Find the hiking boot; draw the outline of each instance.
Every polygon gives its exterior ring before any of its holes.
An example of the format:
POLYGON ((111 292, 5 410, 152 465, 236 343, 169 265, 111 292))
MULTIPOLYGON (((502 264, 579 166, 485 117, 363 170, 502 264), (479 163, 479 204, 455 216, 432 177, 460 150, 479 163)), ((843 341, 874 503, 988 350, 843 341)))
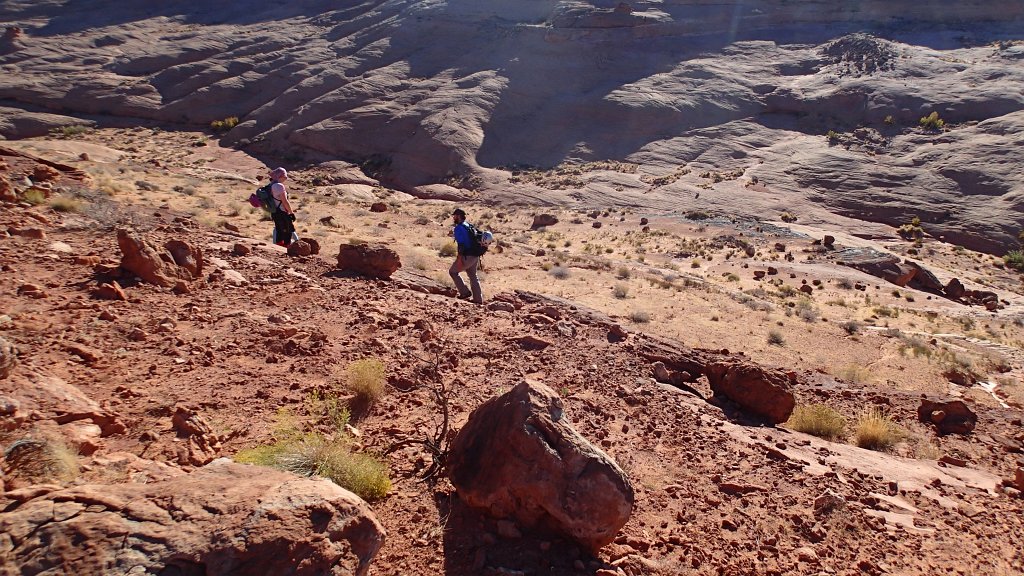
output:
POLYGON ((471 293, 466 293, 468 294, 460 294, 457 298, 461 300, 469 300, 473 297, 471 293))

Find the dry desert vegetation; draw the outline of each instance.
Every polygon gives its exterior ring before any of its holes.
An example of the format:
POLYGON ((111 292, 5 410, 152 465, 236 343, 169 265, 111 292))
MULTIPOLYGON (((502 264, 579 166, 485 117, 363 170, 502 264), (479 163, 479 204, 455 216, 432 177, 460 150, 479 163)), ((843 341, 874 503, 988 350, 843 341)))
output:
POLYGON ((867 34, 859 13, 812 4, 805 12, 771 2, 703 9, 691 2, 373 3, 344 10, 318 2, 272 9, 250 1, 251 17, 224 16, 215 8, 120 8, 101 15, 53 1, 0 4, 0 21, 10 21, 1 49, 0 111, 0 333, 0 574, 441 574, 457 575, 1024 574, 1024 297, 1021 219, 1021 43, 981 6, 923 13, 903 2, 864 8, 881 22, 901 7, 906 25, 867 34), (447 270, 455 255, 451 214, 457 206, 497 238, 483 259, 483 306, 458 299, 447 270), (285 165, 300 241, 287 248, 271 244, 271 217, 246 199, 274 166, 285 165), (566 66, 579 71, 574 102, 549 98, 566 66), (259 39, 271 19, 311 42, 259 39), (74 68, 62 84, 43 71, 65 55, 74 68), (643 39, 651 43, 648 59, 624 69, 643 39), (443 39, 417 52, 412 29, 443 39), (297 75, 287 91, 267 87, 289 74, 297 75), (695 35, 691 18, 705 19, 708 36, 695 35), (827 21, 836 34, 808 32, 827 21), (730 20, 741 36, 724 39, 730 20))

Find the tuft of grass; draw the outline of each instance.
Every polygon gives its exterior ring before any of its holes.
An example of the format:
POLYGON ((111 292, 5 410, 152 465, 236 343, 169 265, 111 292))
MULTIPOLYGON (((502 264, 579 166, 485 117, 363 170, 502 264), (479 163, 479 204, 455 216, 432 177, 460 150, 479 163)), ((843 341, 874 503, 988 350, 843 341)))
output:
POLYGON ((391 483, 387 466, 372 455, 354 452, 346 440, 330 440, 318 434, 308 434, 279 440, 271 444, 241 451, 234 456, 236 462, 272 467, 288 471, 301 476, 321 476, 331 480, 366 500, 371 501, 384 497, 390 489, 391 483))
POLYGON ((784 346, 785 340, 781 332, 774 330, 770 330, 768 334, 767 341, 770 345, 784 346))
POLYGON ((866 410, 861 414, 856 423, 855 430, 856 443, 858 447, 879 451, 885 451, 893 447, 904 435, 902 429, 892 420, 890 416, 877 407, 873 407, 866 410))
POLYGON ((836 376, 848 382, 855 384, 864 384, 870 381, 871 377, 870 371, 864 366, 856 364, 849 364, 839 370, 836 376))
POLYGON ((210 128, 215 132, 220 133, 227 132, 234 128, 239 122, 239 118, 232 116, 221 120, 215 120, 210 123, 210 128))
POLYGON ((26 202, 34 206, 38 206, 46 203, 47 199, 44 190, 37 188, 29 188, 24 193, 22 199, 26 202))
POLYGON ((14 441, 4 452, 3 470, 5 475, 24 479, 33 483, 59 483, 68 482, 78 477, 79 469, 76 454, 60 441, 36 438, 24 438, 14 441))
POLYGON ((650 322, 651 318, 649 312, 637 310, 630 313, 629 317, 632 322, 640 324, 646 323, 650 322))
POLYGON ((350 420, 351 414, 344 401, 336 392, 330 390, 324 391, 314 389, 308 393, 304 400, 304 407, 307 413, 314 421, 327 423, 335 430, 343 430, 350 420))
POLYGON ((613 286, 613 294, 615 298, 619 299, 623 299, 627 298, 629 291, 629 286, 622 283, 618 283, 613 286))
POLYGON ((455 256, 458 252, 457 244, 453 241, 448 241, 441 245, 438 251, 438 255, 442 257, 451 257, 455 256))
POLYGON ((846 322, 841 323, 840 326, 847 334, 851 336, 857 334, 861 330, 863 326, 861 322, 855 320, 851 320, 846 322))
POLYGON ((83 125, 71 125, 69 126, 63 126, 56 128, 50 129, 50 135, 54 137, 66 139, 85 134, 93 130, 91 127, 83 125))
POLYGON ((928 130, 936 131, 940 130, 944 127, 945 123, 939 116, 937 112, 933 111, 928 116, 920 117, 919 124, 923 129, 928 130))
POLYGON ((371 405, 382 397, 385 389, 385 368, 383 362, 376 358, 366 358, 350 363, 347 369, 347 380, 348 388, 354 392, 359 400, 371 405))
POLYGON ((846 426, 846 419, 833 409, 823 404, 812 404, 810 405, 800 405, 796 406, 790 418, 784 425, 794 430, 831 440, 840 438, 844 435, 846 426))
POLYGON ((797 216, 796 216, 789 212, 783 212, 780 216, 780 218, 783 222, 790 223, 796 222, 798 220, 797 216))
POLYGON ((629 268, 625 266, 622 266, 617 269, 616 274, 617 278, 625 280, 630 278, 631 272, 629 268))
POLYGON ((559 266, 554 266, 549 270, 549 274, 555 278, 560 280, 568 278, 570 275, 570 271, 567 267, 559 266))

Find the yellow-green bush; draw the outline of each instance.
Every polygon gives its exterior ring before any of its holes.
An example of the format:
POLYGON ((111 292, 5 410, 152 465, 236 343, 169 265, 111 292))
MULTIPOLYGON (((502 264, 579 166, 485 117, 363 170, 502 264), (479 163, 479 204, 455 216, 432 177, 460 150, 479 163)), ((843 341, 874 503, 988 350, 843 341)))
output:
POLYGON ((813 404, 809 405, 800 405, 796 406, 790 418, 784 425, 788 428, 830 440, 842 437, 845 433, 846 421, 838 412, 823 404, 813 404))
POLYGON ((25 438, 13 442, 4 452, 3 466, 5 475, 24 479, 33 483, 58 483, 70 481, 78 476, 79 470, 76 454, 60 441, 47 439, 25 438))
POLYGON ((383 395, 385 387, 385 368, 383 362, 376 358, 366 358, 352 362, 347 368, 347 380, 348 388, 361 400, 371 405, 383 395))
POLYGON ((895 445, 904 435, 902 429, 886 414, 878 408, 871 408, 864 411, 858 419, 856 425, 855 434, 857 446, 873 450, 884 451, 895 445))

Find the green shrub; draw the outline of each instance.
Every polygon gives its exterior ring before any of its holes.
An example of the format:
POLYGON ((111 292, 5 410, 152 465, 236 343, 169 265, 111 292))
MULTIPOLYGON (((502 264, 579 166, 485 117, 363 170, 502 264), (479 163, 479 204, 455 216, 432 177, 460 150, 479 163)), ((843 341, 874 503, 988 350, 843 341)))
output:
POLYGON ((845 433, 846 421, 839 413, 823 404, 813 404, 809 405, 800 405, 796 406, 790 418, 785 424, 785 426, 797 431, 806 433, 830 440, 842 437, 845 433))
POLYGON ((920 118, 919 122, 920 126, 926 130, 936 131, 940 130, 944 127, 945 123, 939 116, 937 112, 933 111, 927 116, 920 118))
POLYGON ((895 120, 893 116, 892 115, 888 115, 883 119, 884 124, 888 125, 890 126, 895 124, 895 120))
POLYGON ((1020 250, 1011 250, 1004 257, 1004 261, 1007 267, 1020 271, 1024 271, 1024 251, 1020 250))
POLYGON ((83 125, 72 125, 70 126, 66 126, 50 129, 50 135, 57 138, 72 138, 90 132, 93 128, 83 125))
POLYGON ((841 323, 840 326, 848 335, 854 335, 858 333, 862 328, 862 323, 855 320, 851 320, 846 322, 841 323))
POLYGON ((235 127, 239 123, 239 119, 233 116, 232 117, 228 117, 222 120, 216 120, 211 122, 210 127, 214 132, 220 133, 229 131, 235 127))
POLYGON ((833 130, 829 130, 826 135, 829 142, 832 143, 838 142, 841 135, 837 132, 833 130))
POLYGON ((350 420, 351 415, 343 399, 336 393, 332 391, 321 391, 315 388, 305 397, 304 406, 307 413, 315 422, 325 422, 331 425, 334 430, 343 430, 350 420))
POLYGON ((790 223, 796 222, 798 218, 794 215, 788 212, 783 212, 780 216, 780 218, 783 222, 790 223))

